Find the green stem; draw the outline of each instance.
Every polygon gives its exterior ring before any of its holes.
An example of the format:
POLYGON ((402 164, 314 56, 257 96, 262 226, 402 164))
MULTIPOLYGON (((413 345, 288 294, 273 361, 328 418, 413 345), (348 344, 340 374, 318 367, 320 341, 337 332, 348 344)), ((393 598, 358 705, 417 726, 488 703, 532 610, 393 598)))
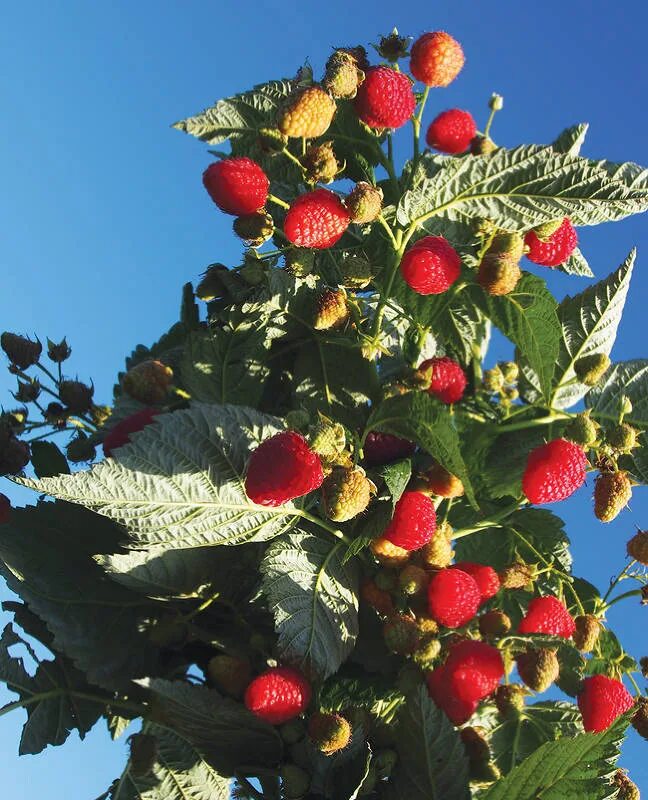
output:
POLYGON ((572 418, 572 414, 561 412, 548 415, 548 416, 520 422, 509 425, 503 425, 500 429, 501 433, 509 433, 514 431, 523 430, 530 428, 544 426, 551 424, 559 420, 572 418))
POLYGON ((482 521, 474 526, 456 530, 453 534, 453 539, 462 538, 471 534, 482 531, 490 527, 499 527, 499 523, 522 507, 525 504, 517 502, 515 504, 508 507, 496 514, 482 521))
POLYGON ((55 385, 58 385, 59 381, 57 381, 56 377, 43 365, 38 361, 35 366, 40 369, 55 385))
POLYGON ((268 198, 267 199, 285 209, 289 209, 290 205, 281 199, 272 194, 268 194, 268 198))
POLYGON ((391 228, 381 213, 377 218, 376 221, 381 225, 388 235, 392 243, 393 248, 397 250, 397 244, 396 239, 393 232, 391 228))
POLYGON ((4 706, 0 711, 0 717, 14 710, 25 707, 57 697, 64 696, 68 696, 90 701, 112 707, 117 707, 137 713, 138 716, 143 716, 146 710, 144 706, 126 701, 117 700, 81 692, 74 691, 59 687, 54 689, 34 695, 24 700, 18 700, 4 706))
POLYGON ((184 616, 184 620, 188 622, 201 613, 214 603, 220 596, 221 592, 217 592, 208 598, 201 604, 195 609, 184 616))
POLYGON ((623 578, 626 574, 630 568, 636 564, 636 560, 632 560, 629 564, 627 564, 611 583, 606 593, 602 599, 604 603, 607 601, 610 595, 616 586, 623 578))
POLYGON ((430 92, 430 87, 426 86, 416 115, 412 117, 413 137, 413 154, 412 175, 413 175, 420 159, 420 135, 422 115, 430 92))
POLYGON ((287 147, 281 152, 299 167, 301 172, 304 173, 304 167, 300 160, 296 156, 291 153, 287 147))
POLYGON ((635 691, 637 697, 643 696, 643 693, 639 687, 634 677, 631 673, 627 673, 628 678, 632 684, 635 691))
POLYGON ((642 590, 631 590, 627 592, 620 594, 605 604, 603 611, 606 611, 612 606, 620 601, 630 597, 637 596, 642 596, 643 594, 642 590))
POLYGON ((305 511, 299 511, 297 515, 306 520, 311 522, 324 530, 325 530, 348 545, 350 545, 351 541, 342 531, 327 523, 324 520, 305 511))
POLYGON ((489 133, 497 110, 494 107, 491 111, 484 130, 484 137, 487 138, 489 137, 489 133))

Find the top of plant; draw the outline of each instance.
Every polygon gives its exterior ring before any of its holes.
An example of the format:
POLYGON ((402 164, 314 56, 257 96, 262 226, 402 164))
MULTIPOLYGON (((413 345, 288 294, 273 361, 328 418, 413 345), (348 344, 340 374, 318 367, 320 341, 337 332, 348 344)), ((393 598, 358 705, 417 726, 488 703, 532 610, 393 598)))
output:
POLYGON ((442 112, 421 135, 429 90, 450 84, 465 66, 462 46, 446 32, 428 32, 412 44, 395 30, 376 44, 377 64, 361 46, 335 49, 316 82, 310 67, 227 99, 174 126, 218 147, 203 175, 204 187, 245 245, 239 266, 211 263, 196 286, 184 286, 181 319, 151 347, 138 346, 127 359, 111 405, 97 405, 93 387, 67 372, 70 346, 5 332, 0 342, 17 380, 16 407, 0 417, 0 470, 43 496, 34 507, 14 508, 0 495, 0 572, 21 601, 3 604, 15 616, 0 637, 0 677, 20 698, 6 707, 28 710, 19 752, 32 754, 64 741, 72 728, 83 736, 102 716, 116 738, 133 718, 143 718, 124 773, 102 796, 113 800, 205 798, 386 798, 609 798, 633 791, 629 778, 612 770, 627 723, 648 737, 647 705, 633 676, 639 668, 606 624, 606 609, 621 599, 647 600, 648 533, 638 532, 619 553, 619 574, 603 592, 573 573, 568 538, 553 506, 589 484, 594 487, 593 515, 605 524, 624 511, 636 486, 648 480, 643 443, 648 424, 648 362, 609 359, 633 270, 635 251, 610 275, 558 303, 544 283, 547 268, 592 278, 576 230, 648 209, 648 180, 642 168, 581 157, 587 125, 568 128, 552 144, 499 147, 490 133, 504 99, 494 93, 485 125, 461 108, 442 112), (484 368, 493 325, 511 342, 511 360, 484 368), (392 136, 405 125, 413 130, 412 158, 400 166, 393 159, 392 136), (536 699, 555 683, 572 701, 536 699), (70 433, 65 454, 53 440, 70 433), (49 651, 34 650, 25 634, 49 651))

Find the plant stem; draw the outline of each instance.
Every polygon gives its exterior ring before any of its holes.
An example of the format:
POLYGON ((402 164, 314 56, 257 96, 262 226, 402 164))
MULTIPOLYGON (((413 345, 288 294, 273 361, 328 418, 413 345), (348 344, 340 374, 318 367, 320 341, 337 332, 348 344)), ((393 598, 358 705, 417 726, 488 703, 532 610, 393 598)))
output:
POLYGON ((420 158, 420 135, 422 115, 430 92, 430 87, 426 86, 421 99, 418 111, 412 118, 413 136, 413 154, 412 175, 414 174, 420 158))
POLYGON ((311 522, 326 531, 330 533, 348 545, 351 544, 351 540, 340 530, 331 525, 330 525, 320 518, 305 511, 301 511, 297 514, 302 518, 311 522))
POLYGON ((632 560, 629 564, 627 564, 617 576, 610 583, 610 585, 606 593, 602 599, 605 604, 609 597, 613 590, 616 586, 623 578, 626 574, 630 568, 636 564, 636 560, 632 560))
POLYGON ((606 604, 603 610, 606 611, 612 606, 620 601, 630 597, 637 596, 642 596, 643 593, 641 589, 636 590, 631 590, 621 594, 617 596, 608 602, 606 604))
POLYGON ((381 213, 377 218, 376 221, 381 225, 388 235, 392 243, 392 245, 396 250, 398 246, 396 239, 393 232, 391 228, 381 213))
POLYGON ((220 596, 221 592, 216 592, 195 609, 184 616, 184 620, 187 622, 191 620, 205 610, 217 600, 220 596))
POLYGON ((551 424, 562 419, 569 419, 574 415, 563 412, 559 412, 548 415, 548 416, 520 422, 501 426, 501 433, 509 433, 514 431, 523 430, 530 428, 544 426, 551 424))
POLYGON ((301 172, 304 173, 304 169, 303 165, 299 159, 295 155, 291 153, 287 147, 281 152, 299 167, 301 172))
POLYGON ((462 538, 471 534, 482 531, 490 527, 498 527, 501 522, 516 511, 525 504, 517 502, 515 504, 508 507, 496 514, 478 523, 474 526, 456 530, 453 534, 453 539, 462 538))
POLYGON ((272 194, 268 194, 268 200, 285 209, 289 209, 290 205, 281 199, 272 194))
POLYGON ((498 109, 492 108, 484 130, 484 137, 487 138, 489 137, 489 133, 496 113, 498 109))

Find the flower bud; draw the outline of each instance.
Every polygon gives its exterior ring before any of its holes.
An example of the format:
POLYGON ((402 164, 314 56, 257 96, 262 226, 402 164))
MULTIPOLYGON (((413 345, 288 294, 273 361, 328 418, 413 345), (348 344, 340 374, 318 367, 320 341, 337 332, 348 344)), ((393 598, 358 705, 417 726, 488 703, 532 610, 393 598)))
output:
POLYGON ((39 340, 33 341, 28 338, 9 332, 4 332, 0 337, 0 345, 7 356, 13 365, 21 370, 25 370, 38 362, 42 351, 42 346, 39 340))
POLYGON ((70 357, 72 351, 66 341, 65 336, 59 344, 47 339, 48 355, 49 359, 55 363, 62 363, 70 357))
POLYGON ((41 389, 40 383, 37 379, 33 379, 28 382, 18 382, 18 390, 13 394, 14 398, 20 402, 27 403, 34 402, 39 397, 41 389))
POLYGON ((397 28, 394 28, 388 36, 382 36, 379 43, 375 48, 382 59, 395 63, 400 59, 406 56, 408 51, 408 46, 410 37, 404 37, 399 35, 397 28))

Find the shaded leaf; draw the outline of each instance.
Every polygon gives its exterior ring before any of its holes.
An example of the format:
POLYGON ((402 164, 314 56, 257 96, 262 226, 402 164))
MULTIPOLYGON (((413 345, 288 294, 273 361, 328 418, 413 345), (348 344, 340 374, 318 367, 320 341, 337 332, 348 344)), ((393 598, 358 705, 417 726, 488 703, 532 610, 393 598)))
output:
POLYGON ((379 473, 384 480, 392 500, 392 506, 395 506, 405 490, 412 474, 412 464, 410 459, 405 459, 385 466, 380 469, 379 473))
POLYGON ((592 409, 593 415, 596 419, 614 421, 618 419, 622 399, 625 395, 632 402, 632 411, 624 416, 625 421, 639 428, 648 429, 648 360, 637 359, 614 364, 597 386, 592 389, 586 396, 585 401, 587 407, 592 409))
POLYGON ((36 476, 41 478, 70 473, 70 469, 66 458, 57 445, 52 442, 44 441, 37 441, 32 443, 31 448, 31 460, 36 476))

